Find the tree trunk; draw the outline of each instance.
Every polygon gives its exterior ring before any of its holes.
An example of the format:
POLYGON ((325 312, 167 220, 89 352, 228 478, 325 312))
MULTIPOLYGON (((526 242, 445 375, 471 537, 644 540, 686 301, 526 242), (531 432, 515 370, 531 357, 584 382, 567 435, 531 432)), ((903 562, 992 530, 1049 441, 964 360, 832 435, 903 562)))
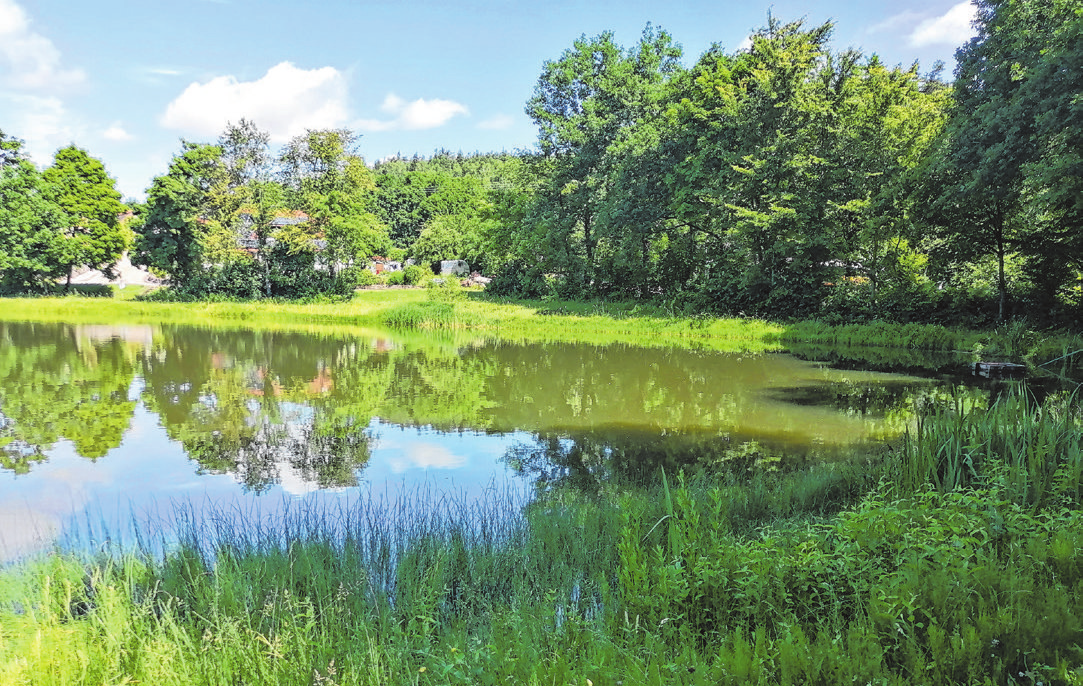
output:
POLYGON ((998 212, 996 216, 996 235, 998 267, 998 289, 999 293, 998 322, 1003 322, 1005 313, 1006 297, 1005 256, 1004 217, 1003 212, 998 212))
POLYGON ((584 230, 584 240, 587 262, 587 281, 588 285, 592 279, 594 268, 594 243, 591 232, 591 214, 588 209, 584 214, 583 220, 584 230))
POLYGON ((74 269, 74 265, 69 265, 67 276, 67 279, 65 287, 65 293, 70 293, 74 269))

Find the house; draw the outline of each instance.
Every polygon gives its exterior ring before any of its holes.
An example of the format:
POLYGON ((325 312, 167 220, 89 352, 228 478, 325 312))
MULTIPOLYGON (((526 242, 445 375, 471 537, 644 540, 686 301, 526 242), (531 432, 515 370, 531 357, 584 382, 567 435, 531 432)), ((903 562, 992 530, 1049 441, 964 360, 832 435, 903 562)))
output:
MULTIPOLYGON (((250 212, 242 212, 239 216, 241 222, 239 234, 237 238, 237 244, 240 249, 254 256, 259 252, 259 238, 255 229, 256 219, 250 212)), ((296 210, 286 210, 278 213, 268 224, 268 233, 272 233, 276 230, 284 227, 301 225, 307 223, 310 219, 308 215, 302 211, 296 210)), ((273 236, 266 239, 266 247, 273 247, 276 242, 273 236)), ((326 248, 326 241, 317 240, 317 251, 326 248)))
POLYGON ((393 261, 381 256, 373 256, 370 261, 368 267, 369 271, 376 275, 386 272, 402 271, 403 267, 401 262, 393 261))

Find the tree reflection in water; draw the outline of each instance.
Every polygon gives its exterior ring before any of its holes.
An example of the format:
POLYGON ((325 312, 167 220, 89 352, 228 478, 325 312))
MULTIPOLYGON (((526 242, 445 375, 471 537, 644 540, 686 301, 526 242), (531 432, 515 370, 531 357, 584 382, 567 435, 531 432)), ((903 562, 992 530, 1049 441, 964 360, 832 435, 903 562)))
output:
POLYGON ((526 345, 444 335, 316 334, 161 326, 153 329, 0 323, 0 467, 22 473, 46 458, 58 439, 70 440, 78 454, 95 460, 121 445, 137 404, 133 390, 170 439, 182 445, 200 473, 229 474, 247 490, 261 493, 277 483, 304 489, 353 487, 374 453, 373 422, 432 429, 433 433, 465 431, 484 433, 530 432, 536 439, 509 449, 503 460, 513 471, 537 481, 542 489, 563 483, 588 492, 613 479, 655 479, 660 469, 780 470, 810 460, 833 459, 856 444, 898 435, 911 423, 915 407, 944 393, 940 381, 834 369, 785 355, 720 353, 683 349, 655 349, 548 342, 526 345))

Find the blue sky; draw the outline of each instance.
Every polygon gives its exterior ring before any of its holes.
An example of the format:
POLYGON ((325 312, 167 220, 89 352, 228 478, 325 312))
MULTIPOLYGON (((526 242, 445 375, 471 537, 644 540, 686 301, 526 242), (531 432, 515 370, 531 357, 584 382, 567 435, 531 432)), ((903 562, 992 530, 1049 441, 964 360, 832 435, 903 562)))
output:
POLYGON ((683 47, 688 65, 713 43, 735 50, 772 13, 782 21, 805 18, 808 23, 836 22, 834 48, 856 47, 893 65, 920 61, 924 70, 940 59, 952 69, 954 49, 971 35, 972 5, 956 0, 900 0, 894 3, 800 0, 757 1, 557 0, 544 3, 503 0, 406 1, 402 0, 182 0, 175 2, 120 0, 0 0, 0 131, 24 140, 35 162, 47 165, 56 149, 73 142, 103 161, 124 195, 141 199, 152 177, 165 171, 182 138, 212 143, 227 121, 251 118, 279 143, 309 128, 348 127, 362 134, 359 151, 371 162, 396 153, 430 155, 437 147, 468 152, 532 148, 537 131, 523 111, 545 60, 556 59, 577 37, 612 30, 619 44, 633 45, 648 22, 667 30, 683 47))

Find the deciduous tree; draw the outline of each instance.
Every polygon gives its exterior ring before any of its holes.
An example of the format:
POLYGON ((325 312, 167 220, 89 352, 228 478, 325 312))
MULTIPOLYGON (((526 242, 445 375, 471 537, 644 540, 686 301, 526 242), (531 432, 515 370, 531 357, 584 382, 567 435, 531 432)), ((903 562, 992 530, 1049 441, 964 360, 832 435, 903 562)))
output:
POLYGON ((43 177, 47 184, 49 198, 67 214, 67 225, 60 242, 61 258, 66 267, 69 289, 74 268, 83 266, 101 270, 111 276, 113 267, 129 246, 128 232, 119 220, 119 216, 125 209, 121 202, 121 195, 115 188, 115 180, 108 176, 103 164, 83 150, 73 145, 58 150, 52 165, 44 171, 43 177))

